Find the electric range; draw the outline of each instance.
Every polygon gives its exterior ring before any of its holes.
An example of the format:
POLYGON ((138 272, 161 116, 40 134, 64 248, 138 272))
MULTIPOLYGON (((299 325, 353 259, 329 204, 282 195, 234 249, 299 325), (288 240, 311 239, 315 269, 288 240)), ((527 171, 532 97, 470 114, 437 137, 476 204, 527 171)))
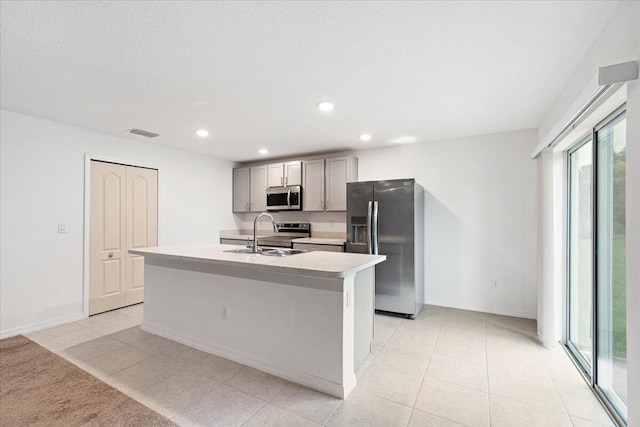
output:
POLYGON ((309 237, 311 236, 311 223, 306 223, 276 222, 276 228, 278 232, 272 236, 258 237, 258 245, 260 246, 279 247, 292 248, 292 241, 295 239, 309 237))

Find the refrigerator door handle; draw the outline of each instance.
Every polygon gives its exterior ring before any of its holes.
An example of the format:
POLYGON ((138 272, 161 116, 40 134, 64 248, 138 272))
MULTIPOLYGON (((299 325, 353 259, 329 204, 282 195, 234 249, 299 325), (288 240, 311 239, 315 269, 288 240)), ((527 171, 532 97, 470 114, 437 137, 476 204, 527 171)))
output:
POLYGON ((373 206, 373 220, 372 224, 373 248, 373 254, 378 255, 379 248, 378 239, 378 201, 374 201, 373 206))
POLYGON ((367 218, 367 242, 368 254, 372 254, 372 239, 371 235, 372 229, 372 201, 368 201, 367 218))

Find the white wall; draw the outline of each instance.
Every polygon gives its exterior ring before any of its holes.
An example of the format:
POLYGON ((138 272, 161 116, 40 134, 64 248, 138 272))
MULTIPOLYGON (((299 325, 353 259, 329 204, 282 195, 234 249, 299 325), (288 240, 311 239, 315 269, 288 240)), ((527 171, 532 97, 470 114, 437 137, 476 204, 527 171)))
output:
MULTIPOLYGON (((630 61, 638 59, 638 43, 637 36, 639 23, 638 18, 639 1, 623 1, 581 62, 545 116, 538 128, 539 141, 552 130, 557 123, 579 96, 581 92, 597 74, 599 67, 630 61)), ((585 100, 594 92, 590 92, 580 105, 583 105, 585 100)), ((569 113, 573 115, 576 111, 569 113)))
POLYGON ((529 155, 536 143, 536 130, 530 130, 450 140, 359 151, 355 153, 359 160, 359 180, 414 178, 425 188, 425 303, 510 315, 535 318, 537 289, 536 250, 537 215, 536 210, 536 165, 529 155), (491 288, 491 278, 498 278, 498 288, 491 288))
POLYGON ((563 327, 563 310, 564 294, 562 286, 555 285, 563 282, 566 272, 564 267, 565 263, 555 261, 565 259, 564 237, 564 224, 565 218, 563 201, 566 194, 564 190, 565 180, 564 156, 562 152, 555 152, 550 149, 544 149, 536 161, 538 169, 538 257, 538 303, 537 328, 538 336, 545 347, 554 347, 561 338, 563 327))
POLYGON ((235 227, 231 211, 232 163, 159 145, 111 136, 33 117, 1 110, 0 165, 0 233, 0 335, 5 336, 29 331, 82 317, 83 303, 83 262, 84 180, 85 154, 119 159, 137 164, 150 165, 159 168, 159 245, 198 242, 216 242, 219 230, 235 227), (68 223, 68 234, 57 234, 57 222, 68 223))

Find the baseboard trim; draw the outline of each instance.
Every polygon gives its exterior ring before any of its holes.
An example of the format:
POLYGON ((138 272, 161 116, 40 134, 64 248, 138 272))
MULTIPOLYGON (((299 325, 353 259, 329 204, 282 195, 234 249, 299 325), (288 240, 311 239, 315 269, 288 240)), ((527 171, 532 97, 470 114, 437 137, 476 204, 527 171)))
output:
POLYGON ((141 328, 142 330, 189 346, 265 372, 338 398, 343 399, 352 391, 356 384, 355 372, 346 384, 339 384, 275 363, 256 358, 252 355, 227 347, 211 341, 204 341, 187 338, 178 335, 171 331, 150 322, 143 322, 141 328))
POLYGON ((532 313, 522 312, 515 310, 495 308, 490 308, 475 306, 474 305, 455 302, 445 300, 429 299, 424 303, 426 304, 458 309, 475 311, 493 314, 532 319, 537 320, 537 313, 532 313))
POLYGON ((15 328, 0 331, 0 339, 8 338, 17 335, 30 333, 67 323, 73 322, 84 319, 84 313, 81 312, 41 322, 33 323, 15 328))

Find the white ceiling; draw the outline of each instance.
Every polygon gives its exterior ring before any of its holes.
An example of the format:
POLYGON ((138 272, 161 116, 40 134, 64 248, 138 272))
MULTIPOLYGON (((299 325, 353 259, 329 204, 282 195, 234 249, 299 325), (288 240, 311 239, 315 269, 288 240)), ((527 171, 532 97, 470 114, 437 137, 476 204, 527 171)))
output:
POLYGON ((420 142, 538 127, 545 114, 618 5, 619 1, 419 2, 15 2, 1 2, 1 108, 117 135, 150 141, 125 133, 133 126, 162 134, 152 142, 237 161, 259 159, 258 148, 267 147, 270 157, 334 150, 390 145, 389 140, 402 135, 413 135, 420 142), (332 100, 336 106, 332 113, 322 113, 314 106, 321 100, 332 100), (196 128, 207 128, 211 134, 204 140, 194 135, 196 128), (365 144, 357 138, 362 133, 372 133, 373 139, 365 144))

